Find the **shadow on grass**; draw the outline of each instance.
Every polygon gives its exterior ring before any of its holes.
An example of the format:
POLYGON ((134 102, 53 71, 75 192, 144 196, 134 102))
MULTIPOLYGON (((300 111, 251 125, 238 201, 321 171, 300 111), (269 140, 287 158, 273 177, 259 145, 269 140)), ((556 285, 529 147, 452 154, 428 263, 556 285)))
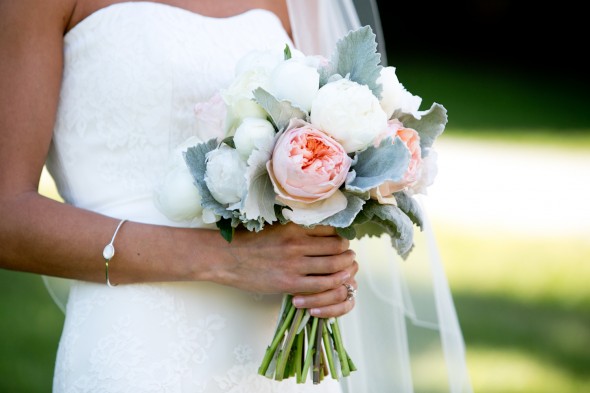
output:
POLYGON ((590 367, 590 330, 590 310, 580 311, 568 310, 554 304, 539 302, 524 302, 511 298, 476 294, 471 292, 454 292, 454 299, 467 346, 488 347, 497 350, 515 350, 526 353, 579 379, 587 378, 590 367))

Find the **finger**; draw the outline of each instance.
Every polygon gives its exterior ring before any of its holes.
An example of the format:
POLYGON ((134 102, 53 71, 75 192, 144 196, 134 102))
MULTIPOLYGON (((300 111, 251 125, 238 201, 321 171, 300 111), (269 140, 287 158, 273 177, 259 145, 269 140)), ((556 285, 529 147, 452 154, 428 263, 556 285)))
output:
POLYGON ((356 255, 353 250, 347 250, 339 255, 307 257, 302 259, 297 271, 302 275, 326 275, 336 273, 351 268, 355 262, 354 261, 356 255))
POLYGON ((323 237, 334 236, 338 236, 334 227, 322 225, 318 225, 311 228, 306 228, 306 233, 310 236, 323 237))
POLYGON ((328 318, 339 317, 348 313, 354 308, 355 304, 355 299, 346 300, 337 304, 329 305, 329 306, 313 308, 309 309, 310 314, 315 317, 328 318))
POLYGON ((305 256, 327 256, 340 254, 348 250, 350 246, 349 240, 337 236, 335 237, 309 237, 301 244, 304 248, 302 251, 305 256))
POLYGON ((358 270, 358 265, 355 260, 350 267, 336 273, 325 275, 311 275, 303 277, 298 277, 287 283, 285 292, 296 294, 313 294, 327 291, 338 288, 344 284, 353 280, 358 270))
MULTIPOLYGON (((306 308, 310 309, 315 308, 320 308, 337 304, 349 300, 349 289, 343 284, 337 288, 319 293, 309 294, 299 294, 293 297, 292 301, 294 306, 298 308, 306 308)), ((350 280, 347 282, 353 289, 357 288, 356 280, 350 280)))

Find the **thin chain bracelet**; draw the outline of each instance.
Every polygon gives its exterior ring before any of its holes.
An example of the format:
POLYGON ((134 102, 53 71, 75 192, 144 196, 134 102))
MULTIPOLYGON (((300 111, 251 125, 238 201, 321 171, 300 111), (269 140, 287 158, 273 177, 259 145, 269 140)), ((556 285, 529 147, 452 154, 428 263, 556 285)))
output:
POLYGON ((115 253, 114 242, 117 234, 119 230, 123 224, 127 219, 122 219, 119 223, 116 229, 110 242, 105 247, 103 251, 103 256, 105 260, 105 270, 106 284, 110 287, 114 287, 118 284, 111 284, 109 277, 109 262, 113 257, 115 253))

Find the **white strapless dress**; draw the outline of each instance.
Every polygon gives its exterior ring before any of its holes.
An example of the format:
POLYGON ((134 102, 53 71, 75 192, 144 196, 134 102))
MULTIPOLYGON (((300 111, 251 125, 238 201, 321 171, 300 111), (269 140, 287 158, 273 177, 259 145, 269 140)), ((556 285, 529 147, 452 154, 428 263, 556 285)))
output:
MULTIPOLYGON (((109 6, 92 14, 67 33, 65 40, 65 61, 63 83, 53 141, 47 164, 61 195, 67 203, 109 216, 147 223, 175 226, 155 208, 152 197, 154 188, 175 146, 197 132, 193 107, 198 102, 206 100, 232 79, 236 60, 253 49, 283 48, 290 41, 276 15, 259 8, 230 18, 211 18, 170 6, 146 2, 127 2, 109 6)), ((326 380, 318 386, 296 385, 290 380, 279 383, 257 375, 257 368, 272 337, 281 300, 280 296, 265 296, 207 283, 168 283, 119 286, 115 288, 86 282, 75 282, 71 289, 55 368, 54 392, 158 392, 257 392, 341 392, 338 382, 326 380)))

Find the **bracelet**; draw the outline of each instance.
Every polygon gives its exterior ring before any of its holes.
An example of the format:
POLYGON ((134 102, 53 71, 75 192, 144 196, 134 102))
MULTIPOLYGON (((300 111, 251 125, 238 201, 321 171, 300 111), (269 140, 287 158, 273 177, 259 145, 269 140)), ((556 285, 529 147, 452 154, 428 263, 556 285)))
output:
POLYGON ((115 253, 115 249, 113 244, 117 234, 120 228, 127 219, 122 219, 119 223, 116 229, 110 242, 105 247, 103 251, 103 256, 105 260, 105 271, 106 283, 109 287, 113 287, 118 284, 112 284, 109 280, 109 262, 113 257, 115 253))

